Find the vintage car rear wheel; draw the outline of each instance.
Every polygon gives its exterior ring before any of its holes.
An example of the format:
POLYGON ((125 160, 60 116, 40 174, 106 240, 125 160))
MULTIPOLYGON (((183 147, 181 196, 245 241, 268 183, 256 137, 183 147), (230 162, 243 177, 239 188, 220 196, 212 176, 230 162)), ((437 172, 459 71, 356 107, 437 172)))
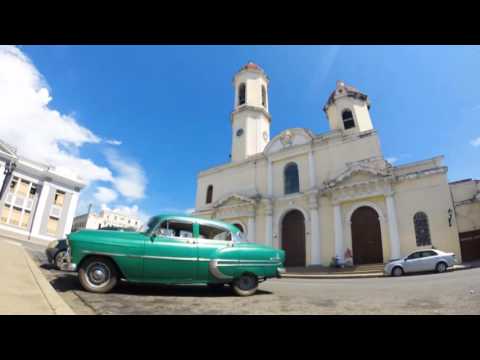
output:
POLYGON ((90 257, 81 264, 79 271, 79 279, 83 288, 88 291, 98 293, 106 293, 113 289, 117 283, 118 279, 118 273, 115 264, 110 259, 102 257, 90 257))
POLYGON ((257 291, 258 287, 258 281, 257 277, 251 274, 245 274, 235 279, 231 285, 234 293, 240 296, 248 296, 252 295, 257 291))

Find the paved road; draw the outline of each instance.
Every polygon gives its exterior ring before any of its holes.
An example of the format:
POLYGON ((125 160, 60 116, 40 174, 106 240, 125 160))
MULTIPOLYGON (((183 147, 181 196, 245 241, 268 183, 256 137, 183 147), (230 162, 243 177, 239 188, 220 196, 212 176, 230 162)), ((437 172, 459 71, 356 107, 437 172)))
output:
MULTIPOLYGON (((56 271, 43 264, 43 270, 50 282, 77 313, 82 314, 316 314, 480 314, 480 268, 437 274, 416 275, 396 278, 344 279, 319 279, 315 280, 293 279, 273 279, 261 284, 257 295, 244 298, 233 296, 228 287, 219 291, 212 291, 203 286, 161 286, 121 284, 111 294, 93 294, 82 290, 75 275, 56 271)), ((40 250, 30 249, 37 261, 43 262, 44 258, 40 250)))

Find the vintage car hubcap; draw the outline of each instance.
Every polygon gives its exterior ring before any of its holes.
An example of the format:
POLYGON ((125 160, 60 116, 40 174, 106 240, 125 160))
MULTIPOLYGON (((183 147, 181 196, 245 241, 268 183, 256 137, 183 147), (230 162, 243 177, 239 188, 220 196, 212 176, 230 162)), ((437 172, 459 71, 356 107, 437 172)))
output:
POLYGON ((249 290, 255 287, 255 279, 252 278, 254 277, 248 276, 242 276, 239 280, 239 281, 238 285, 240 289, 245 290, 249 290))
POLYGON ((87 271, 87 277, 89 284, 95 287, 96 286, 100 286, 106 282, 110 279, 110 272, 109 270, 104 264, 100 263, 93 263, 88 266, 86 273, 87 271))
POLYGON ((67 262, 66 259, 67 261, 66 254, 67 256, 66 251, 63 251, 58 254, 57 253, 56 260, 56 266, 60 268, 61 268, 61 265, 67 262))

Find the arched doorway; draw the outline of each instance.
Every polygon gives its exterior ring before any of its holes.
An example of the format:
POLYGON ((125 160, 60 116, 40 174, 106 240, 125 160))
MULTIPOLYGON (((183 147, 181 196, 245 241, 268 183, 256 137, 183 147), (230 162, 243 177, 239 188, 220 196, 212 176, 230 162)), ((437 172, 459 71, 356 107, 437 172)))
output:
POLYGON ((381 233, 378 213, 372 208, 368 206, 362 206, 354 211, 351 217, 352 247, 353 249, 353 261, 355 265, 365 264, 382 263, 383 261, 383 255, 381 233))
POLYGON ((285 262, 285 266, 289 267, 296 266, 305 266, 306 251, 305 250, 305 219, 301 211, 297 210, 290 210, 284 217, 282 223, 282 249, 285 250, 286 255, 285 262))
POLYGON ((239 223, 234 223, 232 224, 236 227, 243 233, 245 232, 243 225, 239 223))

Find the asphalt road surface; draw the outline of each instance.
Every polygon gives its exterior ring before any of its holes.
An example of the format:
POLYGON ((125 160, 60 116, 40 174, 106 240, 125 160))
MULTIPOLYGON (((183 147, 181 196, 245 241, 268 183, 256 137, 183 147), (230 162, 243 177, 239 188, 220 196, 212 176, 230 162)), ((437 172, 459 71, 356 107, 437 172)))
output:
POLYGON ((398 278, 336 279, 271 279, 261 284, 256 295, 249 297, 235 297, 227 285, 224 289, 215 291, 199 285, 170 286, 152 285, 137 285, 122 283, 110 294, 96 294, 87 292, 82 289, 75 274, 65 273, 53 269, 44 263, 46 261, 41 248, 27 247, 41 267, 48 280, 73 309, 77 314, 267 314, 435 314, 480 314, 480 268, 437 274, 411 275, 398 278))

